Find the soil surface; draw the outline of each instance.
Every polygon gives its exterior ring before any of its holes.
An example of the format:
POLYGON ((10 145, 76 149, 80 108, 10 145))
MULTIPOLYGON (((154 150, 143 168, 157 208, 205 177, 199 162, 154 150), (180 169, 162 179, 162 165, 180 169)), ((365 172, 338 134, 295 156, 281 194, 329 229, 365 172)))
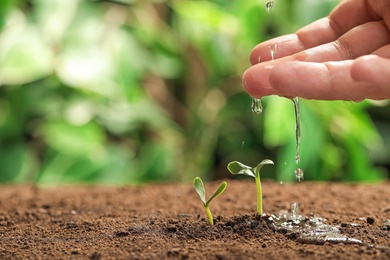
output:
MULTIPOLYGON (((0 259, 219 259, 390 259, 390 183, 370 185, 365 184, 315 183, 304 182, 291 184, 281 184, 269 181, 263 182, 263 198, 265 217, 256 216, 256 191, 254 182, 228 180, 228 186, 225 192, 210 203, 215 222, 213 226, 209 225, 201 202, 191 184, 153 184, 137 187, 59 187, 48 189, 39 189, 29 186, 2 186, 0 194, 0 259), (285 220, 293 229, 286 228, 281 224, 275 226, 275 220, 280 214, 300 219, 301 223, 310 223, 315 217, 324 218, 324 225, 335 229, 335 233, 328 238, 329 233, 313 232, 311 237, 302 237, 302 227, 291 220, 285 220), (299 202, 299 214, 291 214, 291 203, 299 202)), ((220 182, 205 183, 208 198, 220 182)))

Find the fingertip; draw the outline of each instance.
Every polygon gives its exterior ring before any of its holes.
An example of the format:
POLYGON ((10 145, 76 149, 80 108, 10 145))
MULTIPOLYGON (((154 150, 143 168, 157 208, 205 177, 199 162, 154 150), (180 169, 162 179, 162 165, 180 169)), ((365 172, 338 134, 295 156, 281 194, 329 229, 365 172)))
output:
POLYGON ((245 71, 242 77, 242 82, 243 88, 247 93, 253 97, 258 97, 260 98, 262 96, 257 96, 255 86, 256 88, 256 83, 257 83, 253 76, 253 71, 252 67, 245 71))
POLYGON ((251 64, 254 65, 255 65, 261 62, 261 57, 259 48, 257 48, 257 46, 253 48, 250 54, 249 59, 251 64))
POLYGON ((260 98, 264 96, 271 95, 273 91, 268 81, 270 72, 272 69, 272 65, 264 66, 260 65, 256 65, 251 67, 245 71, 242 77, 242 82, 244 90, 251 96, 256 98, 260 98))

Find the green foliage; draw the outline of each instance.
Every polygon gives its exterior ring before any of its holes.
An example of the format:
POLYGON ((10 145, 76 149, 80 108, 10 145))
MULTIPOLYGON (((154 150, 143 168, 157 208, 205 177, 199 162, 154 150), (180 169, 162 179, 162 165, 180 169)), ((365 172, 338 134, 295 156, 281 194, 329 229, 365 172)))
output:
MULTIPOLYGON (((264 114, 255 117, 250 110, 251 99, 241 88, 241 75, 249 65, 248 58, 251 48, 261 41, 286 33, 290 33, 313 20, 326 15, 338 1, 334 0, 321 1, 293 0, 276 1, 274 10, 267 14, 264 7, 265 1, 249 0, 232 1, 216 0, 205 1, 185 0, 174 1, 132 0, 105 1, 65 0, 1 0, 0 8, 0 182, 31 182, 43 185, 67 183, 134 184, 155 181, 189 181, 195 176, 218 178, 226 176, 226 164, 234 158, 249 164, 257 163, 257 158, 272 157, 277 163, 276 172, 264 170, 261 175, 287 181, 294 179, 294 115, 291 101, 278 97, 264 97, 264 114)), ((388 118, 382 116, 387 104, 372 102, 354 104, 338 102, 301 101, 302 134, 301 145, 301 166, 305 171, 307 180, 322 180, 375 181, 385 176, 374 164, 389 165, 389 149, 381 140, 389 140, 388 118), (382 118, 380 135, 368 110, 373 111, 382 118)))
POLYGON ((269 164, 274 164, 274 162, 268 159, 265 159, 255 167, 251 167, 237 161, 230 162, 227 167, 230 172, 234 175, 246 175, 255 178, 255 180, 257 191, 257 212, 260 217, 263 213, 262 200, 262 192, 260 176, 260 171, 264 165, 269 164))
POLYGON ((227 182, 222 182, 215 192, 212 195, 207 201, 206 198, 206 194, 203 182, 201 178, 200 177, 196 177, 193 181, 194 187, 200 198, 203 203, 210 225, 214 225, 214 221, 210 209, 210 204, 213 199, 223 193, 227 186, 227 182))

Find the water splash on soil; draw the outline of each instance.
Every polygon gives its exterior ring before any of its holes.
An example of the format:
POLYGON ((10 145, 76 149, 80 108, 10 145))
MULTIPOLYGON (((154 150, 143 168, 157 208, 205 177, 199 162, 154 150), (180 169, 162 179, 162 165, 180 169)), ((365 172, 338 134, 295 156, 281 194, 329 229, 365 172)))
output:
POLYGON ((340 228, 326 223, 327 219, 314 216, 309 217, 300 215, 298 203, 292 203, 290 211, 282 211, 278 216, 274 215, 270 215, 267 220, 273 229, 279 232, 285 233, 287 237, 295 239, 298 242, 306 244, 316 244, 321 245, 327 242, 332 243, 359 244, 367 245, 360 240, 348 237, 342 234, 340 228))

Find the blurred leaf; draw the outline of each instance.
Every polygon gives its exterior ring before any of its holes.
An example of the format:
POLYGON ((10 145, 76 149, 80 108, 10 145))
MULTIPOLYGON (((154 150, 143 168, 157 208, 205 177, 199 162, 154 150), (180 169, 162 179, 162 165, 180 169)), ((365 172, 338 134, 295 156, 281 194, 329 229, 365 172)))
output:
POLYGON ((49 123, 43 126, 42 133, 44 139, 50 147, 56 150, 73 156, 82 155, 99 152, 102 148, 104 140, 104 135, 102 131, 96 124, 92 123, 84 124, 86 125, 77 126, 64 122, 55 122, 49 123))
POLYGON ((5 24, 7 20, 10 9, 11 11, 12 6, 15 2, 15 0, 2 0, 0 3, 0 31, 1 31, 5 24))
POLYGON ((264 112, 262 116, 264 116, 264 144, 271 146, 278 146, 284 144, 287 140, 291 140, 295 135, 295 118, 294 111, 293 102, 289 99, 272 96, 265 98, 265 103, 264 112))
POLYGON ((334 6, 340 2, 337 0, 325 0, 319 1, 303 0, 298 1, 292 1, 293 3, 294 19, 297 23, 299 27, 304 26, 316 20, 326 16, 330 13, 334 6))
POLYGON ((33 0, 34 6, 32 10, 32 15, 34 19, 36 27, 42 32, 45 37, 45 40, 54 46, 60 43, 63 37, 64 33, 68 30, 71 23, 75 18, 80 2, 84 3, 88 1, 72 0, 58 0, 54 1, 42 0, 33 0))
POLYGON ((25 18, 22 13, 15 12, 10 19, 11 20, 9 24, 2 33, 5 36, 0 38, 0 44, 2 47, 0 50, 0 85, 10 84, 11 85, 27 83, 49 75, 52 71, 53 55, 41 38, 38 31, 32 26, 25 23, 25 18))
POLYGON ((351 158, 351 162, 354 162, 349 164, 349 169, 347 177, 347 181, 368 181, 372 182, 379 181, 384 179, 384 173, 377 170, 377 169, 373 168, 369 158, 368 159, 368 154, 366 150, 361 147, 358 143, 353 140, 353 137, 348 137, 344 140, 346 141, 347 149, 351 158))
POLYGON ((214 4, 209 1, 180 1, 173 5, 174 10, 179 14, 193 21, 197 24, 202 25, 210 29, 214 29, 220 31, 225 31, 228 33, 234 33, 238 28, 238 20, 233 16, 221 10, 221 6, 214 4))
POLYGON ((21 172, 24 161, 25 153, 25 147, 21 143, 11 146, 0 145, 0 167, 1 168, 0 175, 0 182, 10 182, 16 179, 21 172))

